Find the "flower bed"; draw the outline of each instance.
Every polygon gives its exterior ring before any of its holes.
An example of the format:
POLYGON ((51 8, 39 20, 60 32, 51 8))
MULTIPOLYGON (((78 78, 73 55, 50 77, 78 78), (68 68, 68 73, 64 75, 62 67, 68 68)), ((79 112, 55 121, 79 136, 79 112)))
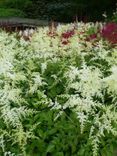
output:
POLYGON ((111 37, 116 34, 116 24, 111 23, 112 30, 108 32, 107 29, 110 29, 110 25, 104 25, 100 23, 92 24, 94 23, 76 23, 78 24, 60 25, 57 27, 50 27, 40 28, 31 36, 29 40, 24 40, 23 36, 19 39, 16 33, 12 34, 11 35, 2 31, 0 33, 0 114, 0 155, 11 156, 65 156, 112 156, 117 144, 117 72, 117 42, 116 38, 111 37))

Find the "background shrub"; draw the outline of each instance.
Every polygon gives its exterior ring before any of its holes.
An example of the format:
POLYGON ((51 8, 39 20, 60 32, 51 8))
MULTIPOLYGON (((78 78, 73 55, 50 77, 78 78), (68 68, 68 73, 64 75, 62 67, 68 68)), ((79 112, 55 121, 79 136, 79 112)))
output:
POLYGON ((11 9, 13 8, 8 9, 4 8, 0 8, 0 17, 25 17, 25 13, 23 11, 16 9, 11 9))
POLYGON ((87 4, 87 0, 72 0, 74 1, 69 0, 65 1, 66 0, 56 0, 58 1, 53 0, 47 1, 49 0, 13 0, 15 1, 10 0, 0 1, 0 7, 7 8, 13 8, 22 10, 28 16, 26 17, 43 19, 52 20, 52 19, 58 21, 69 22, 74 21, 76 16, 77 16, 79 20, 88 21, 92 21, 103 20, 102 14, 106 11, 109 15, 112 15, 113 10, 116 8, 116 4, 115 6, 116 0, 100 0, 96 1, 90 0, 87 4))

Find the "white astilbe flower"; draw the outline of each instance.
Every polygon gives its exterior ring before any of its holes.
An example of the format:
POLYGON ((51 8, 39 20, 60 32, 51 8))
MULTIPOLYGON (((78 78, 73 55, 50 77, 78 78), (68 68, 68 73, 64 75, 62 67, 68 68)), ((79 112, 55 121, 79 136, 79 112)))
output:
POLYGON ((85 115, 84 112, 78 112, 77 115, 78 120, 79 118, 80 125, 81 133, 83 133, 85 126, 86 122, 87 124, 88 119, 88 115, 85 115))
POLYGON ((98 156, 98 150, 100 141, 98 135, 94 136, 92 136, 91 139, 93 141, 91 141, 93 149, 93 156, 98 156))
POLYGON ((102 75, 100 70, 97 68, 94 69, 86 67, 86 68, 80 70, 79 75, 80 82, 78 83, 80 83, 79 86, 79 90, 81 93, 83 97, 93 96, 97 95, 95 96, 101 96, 101 91, 102 85, 101 81, 102 83, 101 79, 102 75))
POLYGON ((117 66, 113 66, 111 69, 112 74, 105 78, 103 80, 105 84, 105 87, 107 87, 108 93, 113 93, 112 96, 113 94, 117 95, 117 66))
POLYGON ((1 118, 3 118, 4 122, 4 124, 5 122, 7 126, 12 125, 13 127, 17 127, 21 124, 19 118, 17 114, 14 110, 15 109, 11 109, 10 106, 5 106, 1 108, 1 112, 2 114, 1 118))
POLYGON ((16 155, 16 154, 9 151, 8 151, 4 153, 4 156, 20 156, 22 155, 17 154, 19 155, 16 155))
POLYGON ((113 136, 117 136, 117 128, 116 130, 113 126, 113 122, 116 123, 117 121, 117 116, 116 112, 112 111, 113 107, 111 104, 111 106, 107 106, 101 105, 99 107, 100 110, 103 110, 103 113, 102 114, 100 113, 94 115, 93 117, 94 119, 93 118, 94 123, 93 121, 91 128, 90 129, 89 139, 91 139, 91 142, 93 147, 92 151, 93 149, 93 155, 96 156, 98 155, 98 150, 100 142, 101 143, 100 139, 103 137, 105 137, 105 132, 109 133, 107 134, 112 134, 113 136))
POLYGON ((75 66, 70 66, 70 67, 69 71, 65 74, 65 77, 68 77, 70 82, 72 82, 78 77, 79 73, 79 72, 78 68, 74 67, 75 66))
POLYGON ((8 126, 10 125, 14 127, 17 127, 21 125, 21 121, 22 119, 27 117, 33 114, 33 111, 30 109, 25 108, 27 107, 21 106, 19 108, 17 107, 11 108, 9 104, 8 106, 6 105, 2 107, 1 108, 1 113, 2 113, 1 117, 7 125, 8 126))
POLYGON ((41 74, 37 72, 36 74, 36 72, 32 74, 32 80, 30 84, 30 88, 29 93, 33 93, 37 91, 38 90, 38 86, 39 87, 46 84, 43 80, 43 78, 39 75, 41 74))
POLYGON ((26 117, 30 115, 31 114, 33 114, 33 111, 29 109, 28 110, 25 106, 21 106, 21 103, 25 102, 23 101, 25 100, 21 98, 20 93, 21 95, 21 90, 17 88, 13 88, 9 85, 6 83, 3 89, 0 89, 0 110, 1 116, 0 118, 3 119, 4 123, 8 126, 10 125, 14 127, 18 127, 21 123, 21 120, 26 117), (13 105, 13 102, 15 106, 12 109, 11 102, 13 105))
POLYGON ((66 75, 68 75, 68 77, 70 81, 68 88, 72 88, 76 90, 77 92, 81 93, 82 96, 85 97, 97 96, 102 97, 101 91, 102 89, 102 78, 101 80, 102 75, 101 71, 97 68, 89 67, 85 67, 82 69, 78 70, 77 68, 73 67, 72 67, 66 75))
POLYGON ((40 75, 41 74, 35 73, 34 72, 33 77, 34 83, 40 86, 42 85, 42 79, 40 75))
POLYGON ((100 104, 95 102, 91 99, 87 97, 88 98, 82 98, 78 96, 80 95, 75 94, 77 95, 71 95, 67 101, 64 105, 63 107, 64 109, 69 108, 73 109, 75 112, 86 112, 87 114, 92 113, 93 113, 93 108, 97 106, 97 105, 101 105, 100 104))
POLYGON ((10 62, 6 59, 0 59, 0 74, 6 74, 6 72, 10 72, 8 71, 12 70, 13 66, 11 62, 10 62))
POLYGON ((41 63, 41 67, 42 73, 43 74, 47 68, 47 62, 43 62, 45 63, 41 63))
POLYGON ((4 136, 2 134, 0 137, 0 148, 1 148, 4 153, 5 151, 5 143, 4 136))
POLYGON ((52 101, 49 106, 53 105, 51 106, 54 106, 50 109, 52 110, 54 109, 57 110, 61 110, 62 108, 62 106, 56 101, 53 103, 52 101))
POLYGON ((54 101, 53 103, 51 99, 48 106, 52 109, 50 110, 58 110, 60 112, 57 112, 57 114, 54 119, 55 122, 63 113, 63 110, 61 109, 63 109, 61 104, 56 100, 55 99, 55 103, 54 101))
POLYGON ((21 91, 20 89, 12 89, 7 85, 6 84, 3 90, 0 90, 0 105, 9 103, 9 101, 12 101, 16 103, 19 103, 20 99, 20 95, 21 91))
POLYGON ((13 83, 21 81, 26 81, 26 77, 24 72, 19 72, 9 71, 11 72, 6 72, 5 76, 6 76, 7 79, 12 80, 12 84, 13 83))
POLYGON ((105 49, 106 45, 105 47, 103 40, 101 39, 98 43, 96 47, 94 48, 95 54, 96 52, 95 58, 96 56, 98 60, 99 58, 102 59, 106 60, 108 55, 110 52, 110 50, 105 49))

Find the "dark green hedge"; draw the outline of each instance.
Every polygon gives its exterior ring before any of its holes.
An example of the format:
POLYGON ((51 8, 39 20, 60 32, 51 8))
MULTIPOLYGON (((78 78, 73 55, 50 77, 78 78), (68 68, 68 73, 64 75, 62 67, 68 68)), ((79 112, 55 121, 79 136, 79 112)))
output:
POLYGON ((20 10, 16 9, 10 9, 12 8, 8 9, 4 8, 0 8, 0 18, 3 17, 13 17, 11 16, 15 17, 19 16, 17 17, 25 17, 26 16, 24 12, 20 10))
POLYGON ((115 6, 116 0, 97 0, 99 1, 91 0, 90 1, 84 0, 48 0, 50 1, 46 0, 5 0, 1 5, 7 8, 14 8, 19 9, 25 12, 27 16, 27 17, 45 19, 53 19, 57 21, 73 21, 75 16, 77 15, 79 20, 88 20, 94 21, 99 20, 103 20, 102 15, 105 11, 109 14, 113 14, 112 13, 116 6, 116 4, 115 6))

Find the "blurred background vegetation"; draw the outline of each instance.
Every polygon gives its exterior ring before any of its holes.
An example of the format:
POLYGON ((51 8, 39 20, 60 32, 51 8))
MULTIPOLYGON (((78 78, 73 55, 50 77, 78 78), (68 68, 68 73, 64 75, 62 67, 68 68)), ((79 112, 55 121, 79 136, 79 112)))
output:
POLYGON ((103 18, 102 14, 105 12, 109 15, 107 16, 112 16, 113 11, 116 9, 116 0, 72 0, 28 0, 1 0, 0 3, 0 17, 10 17, 12 16, 33 18, 40 19, 49 20, 53 20, 61 22, 70 22, 74 21, 76 16, 78 17, 78 20, 89 21, 94 21, 98 20, 99 21, 103 20, 103 18))

